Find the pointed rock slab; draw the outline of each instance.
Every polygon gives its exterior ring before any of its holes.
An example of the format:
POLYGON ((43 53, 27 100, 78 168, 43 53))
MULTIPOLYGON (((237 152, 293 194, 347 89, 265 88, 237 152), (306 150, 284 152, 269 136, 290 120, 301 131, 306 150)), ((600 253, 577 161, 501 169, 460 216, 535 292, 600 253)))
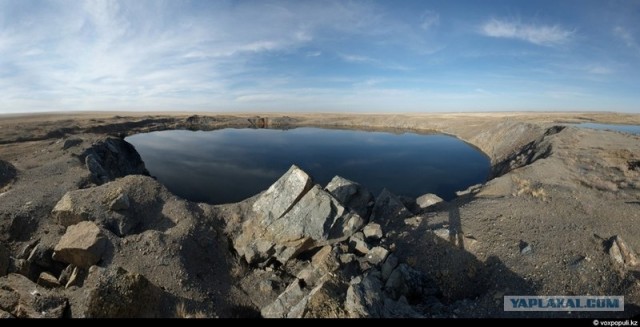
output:
POLYGON ((101 231, 95 223, 85 221, 68 227, 66 232, 62 237, 54 249, 53 259, 62 262, 69 263, 82 268, 87 268, 97 263, 101 258, 106 247, 107 241, 101 231))
POLYGON ((373 204, 374 198, 372 194, 365 188, 359 184, 336 175, 328 184, 325 189, 330 193, 341 203, 357 213, 366 220, 369 216, 373 204))
POLYGON ((311 177, 305 172, 293 164, 288 171, 273 184, 257 199, 253 205, 253 210, 268 219, 277 219, 281 217, 310 189, 313 184, 311 177))
POLYGON ((619 236, 617 235, 611 238, 611 246, 609 250, 609 253, 613 260, 619 264, 632 267, 640 266, 640 262, 635 254, 633 250, 631 250, 624 240, 619 236))
POLYGON ((317 247, 342 241, 347 238, 362 227, 364 222, 360 216, 347 210, 332 196, 316 184, 287 212, 282 216, 278 218, 270 214, 245 222, 241 233, 234 241, 234 246, 240 255, 244 255, 248 263, 261 263, 272 257, 283 263, 302 252, 317 247))
POLYGON ((370 220, 378 223, 382 225, 388 226, 392 221, 397 220, 403 221, 403 220, 412 216, 413 215, 396 196, 385 188, 381 192, 376 199, 376 201, 372 211, 370 220))
POLYGON ((241 231, 233 240, 234 249, 251 264, 258 264, 266 262, 273 258, 283 263, 302 252, 314 248, 342 241, 350 236, 364 225, 364 221, 358 214, 347 209, 329 193, 317 185, 310 186, 311 178, 296 166, 292 166, 290 170, 257 199, 253 206, 255 217, 244 222, 241 231))

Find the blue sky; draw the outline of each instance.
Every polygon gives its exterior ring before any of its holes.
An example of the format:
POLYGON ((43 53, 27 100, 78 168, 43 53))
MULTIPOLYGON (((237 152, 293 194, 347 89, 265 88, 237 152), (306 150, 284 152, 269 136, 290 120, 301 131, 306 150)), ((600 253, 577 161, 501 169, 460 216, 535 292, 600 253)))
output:
POLYGON ((596 110, 640 112, 640 0, 556 1, 282 1, 97 0, 93 1, 0 0, 0 113, 54 110, 153 110, 383 112, 545 110, 596 110))

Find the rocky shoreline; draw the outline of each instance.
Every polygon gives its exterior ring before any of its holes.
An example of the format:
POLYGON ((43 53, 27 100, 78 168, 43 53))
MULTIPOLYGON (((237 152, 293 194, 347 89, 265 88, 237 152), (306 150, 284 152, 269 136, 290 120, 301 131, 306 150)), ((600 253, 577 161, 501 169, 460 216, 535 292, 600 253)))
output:
POLYGON ((640 248, 640 169, 640 137, 613 132, 582 130, 559 123, 604 118, 596 114, 459 116, 454 114, 441 116, 323 115, 109 117, 3 120, 0 141, 0 317, 529 317, 628 317, 640 313, 640 264, 634 250, 640 248), (140 132, 171 129, 209 130, 230 127, 274 128, 308 126, 447 133, 455 135, 484 151, 492 160, 492 177, 487 183, 459 192, 458 198, 446 203, 429 194, 417 199, 400 198, 386 190, 374 196, 364 186, 337 176, 327 185, 316 185, 311 176, 294 166, 266 191, 238 203, 215 206, 178 199, 150 176, 136 150, 122 138, 140 132), (563 312, 514 313, 501 311, 503 295, 625 295, 625 313, 563 312))

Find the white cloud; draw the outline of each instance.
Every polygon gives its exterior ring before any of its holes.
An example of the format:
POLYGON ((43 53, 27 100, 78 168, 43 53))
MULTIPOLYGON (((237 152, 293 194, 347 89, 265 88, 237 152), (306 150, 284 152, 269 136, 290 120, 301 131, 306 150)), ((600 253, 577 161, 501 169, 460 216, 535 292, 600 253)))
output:
POLYGON ((366 56, 350 54, 340 54, 341 59, 342 59, 347 62, 354 63, 378 63, 379 61, 375 59, 366 56))
POLYGON ((620 26, 616 26, 613 31, 614 35, 623 41, 627 47, 637 51, 640 51, 640 46, 630 31, 620 26))
POLYGON ((606 66, 600 65, 591 65, 587 67, 586 71, 591 74, 600 75, 606 75, 613 74, 614 70, 611 68, 606 66))
POLYGON ((574 31, 568 30, 558 25, 539 25, 527 24, 515 21, 500 20, 495 18, 488 21, 481 26, 480 33, 486 36, 500 38, 518 39, 532 43, 537 45, 550 46, 558 45, 566 43, 573 37, 574 31))
POLYGON ((439 25, 440 19, 440 15, 437 13, 433 11, 427 10, 422 14, 421 19, 422 23, 420 24, 421 28, 425 30, 428 30, 435 26, 439 25))

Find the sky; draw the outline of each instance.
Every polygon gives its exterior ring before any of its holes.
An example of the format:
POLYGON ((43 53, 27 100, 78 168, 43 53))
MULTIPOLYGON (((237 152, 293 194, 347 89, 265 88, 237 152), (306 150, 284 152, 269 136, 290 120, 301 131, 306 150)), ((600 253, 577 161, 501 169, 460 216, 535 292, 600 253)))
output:
POLYGON ((193 0, 0 0, 0 113, 88 110, 200 111, 343 112, 411 112, 559 110, 640 112, 640 0, 466 1, 415 1, 263 0, 259 1, 193 0))

